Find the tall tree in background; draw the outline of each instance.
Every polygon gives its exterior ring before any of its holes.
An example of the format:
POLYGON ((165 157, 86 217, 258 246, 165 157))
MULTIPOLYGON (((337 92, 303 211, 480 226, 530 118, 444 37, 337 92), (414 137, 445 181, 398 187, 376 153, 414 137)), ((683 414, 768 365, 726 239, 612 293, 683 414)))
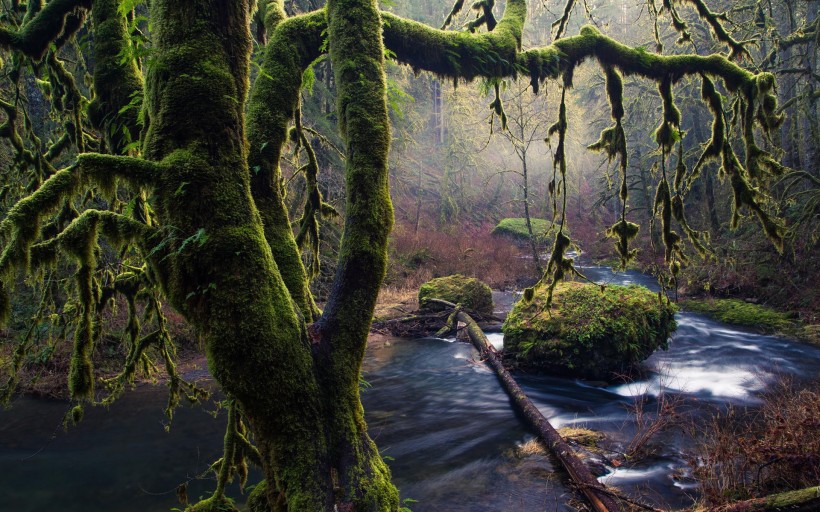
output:
MULTIPOLYGON (((768 132, 779 126, 773 76, 748 72, 724 56, 663 56, 621 45, 590 26, 571 38, 560 35, 551 45, 525 50, 520 46, 528 6, 524 0, 508 0, 502 18, 495 19, 492 0, 477 3, 478 14, 465 31, 440 30, 379 11, 376 0, 329 0, 324 10, 287 18, 281 1, 240 0, 151 0, 149 42, 141 49, 135 2, 112 0, 5 1, 0 43, 11 55, 2 105, 6 117, 0 131, 14 149, 16 168, 30 178, 31 193, 9 209, 1 226, 4 312, 18 269, 36 276, 65 257, 75 263, 76 316, 69 385, 72 398, 80 404, 110 400, 127 384, 150 350, 158 352, 166 362, 174 393, 196 394, 174 371, 171 342, 157 304, 164 297, 202 336, 211 373, 230 399, 229 422, 214 495, 195 506, 196 511, 231 508, 223 488, 232 475, 247 476, 247 460, 262 467, 267 483, 250 497, 255 510, 398 510, 398 493, 367 430, 359 397, 359 375, 373 309, 386 264, 386 248, 393 217, 388 189, 387 158, 390 140, 384 77, 385 45, 398 61, 452 80, 528 76, 535 91, 548 79, 561 79, 564 87, 558 120, 549 131, 556 141, 557 190, 566 190, 565 138, 568 130, 565 96, 579 62, 594 58, 604 71, 613 124, 594 146, 626 166, 622 73, 657 81, 663 116, 655 138, 664 156, 671 153, 680 139, 680 114, 671 91, 682 76, 700 77, 703 97, 714 116, 711 138, 700 160, 718 159, 734 190, 736 216, 742 206, 753 210, 772 239, 781 240, 781 228, 767 213, 765 196, 756 188, 781 167, 755 141, 756 126, 768 132), (345 143, 347 200, 344 232, 333 286, 323 312, 314 305, 283 197, 279 159, 286 140, 306 144, 298 103, 303 72, 326 50, 332 63, 337 94, 337 120, 345 143), (122 374, 108 382, 112 395, 97 390, 91 352, 100 335, 97 314, 114 293, 124 296, 129 306, 129 356, 122 374), (65 133, 50 144, 38 138, 19 90, 27 72, 37 76, 65 133), (73 39, 82 28, 93 35, 93 96, 72 73, 62 52, 82 53, 73 39), (735 155, 716 79, 735 97, 745 161, 735 155), (266 46, 249 96, 253 16, 263 25, 255 33, 266 46), (102 268, 100 238, 118 248, 126 264, 102 268), (156 306, 154 329, 143 328, 137 318, 138 300, 156 306), (54 169, 59 155, 75 154, 66 169, 54 169), (82 200, 94 188, 107 200, 82 200)), ((673 217, 696 242, 698 234, 686 228, 681 196, 699 169, 679 168, 661 181, 655 201, 671 266, 682 258, 681 237, 672 230, 673 217)), ((299 234, 317 236, 316 218, 328 209, 314 180, 307 179, 310 191, 299 234)), ((546 271, 555 281, 574 268, 565 254, 570 239, 560 232, 546 271)), ((639 228, 624 217, 611 230, 623 259, 632 257, 628 244, 639 228)), ((742 46, 721 38, 720 22, 710 18, 718 38, 730 45, 732 58, 742 55, 742 46)), ((504 118, 503 106, 498 98, 493 111, 504 118)), ((305 176, 315 171, 309 157, 305 176)))

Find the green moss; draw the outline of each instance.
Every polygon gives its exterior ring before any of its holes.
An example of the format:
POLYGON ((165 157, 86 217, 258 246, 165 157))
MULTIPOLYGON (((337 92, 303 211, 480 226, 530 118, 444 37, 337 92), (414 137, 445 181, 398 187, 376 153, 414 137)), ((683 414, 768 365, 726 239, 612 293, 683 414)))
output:
POLYGON ((139 141, 138 105, 131 100, 138 100, 143 87, 142 78, 135 59, 127 57, 132 53, 125 17, 119 12, 120 0, 93 0, 92 17, 94 28, 94 88, 96 97, 88 107, 89 117, 95 127, 102 132, 109 150, 115 154, 122 154, 130 142, 139 141))
POLYGON ((695 312, 707 314, 722 322, 759 329, 771 333, 784 331, 794 326, 794 322, 789 319, 788 315, 771 309, 761 305, 749 303, 738 299, 690 299, 680 303, 683 308, 695 312))
POLYGON ((443 31, 387 13, 382 14, 385 21, 384 39, 386 46, 396 53, 398 60, 418 70, 428 70, 440 76, 468 80, 484 77, 516 76, 521 69, 532 70, 535 82, 547 76, 552 76, 558 66, 555 52, 534 56, 529 62, 534 68, 516 67, 516 57, 521 45, 521 38, 527 11, 526 2, 522 0, 511 0, 506 3, 504 14, 493 31, 485 33, 473 33, 462 31, 443 31))
MULTIPOLYGON (((493 230, 492 234, 507 236, 515 240, 528 241, 530 237, 525 218, 506 218, 501 220, 493 230)), ((530 220, 534 238, 539 242, 544 242, 547 238, 547 233, 553 225, 550 221, 538 218, 531 218, 530 220)))
POLYGON ((555 287, 552 309, 547 309, 548 290, 545 285, 536 286, 531 302, 519 301, 508 316, 503 328, 505 336, 505 353, 525 365, 556 372, 592 378, 611 378, 613 373, 626 371, 650 355, 655 349, 666 349, 669 335, 677 327, 673 317, 676 308, 665 301, 659 304, 659 296, 640 286, 608 286, 603 289, 599 286, 574 282, 562 282, 555 287))
POLYGON ((475 278, 471 278, 458 274, 434 279, 420 286, 418 298, 421 309, 440 310, 444 308, 428 301, 433 298, 439 299, 462 305, 467 310, 489 315, 493 313, 492 291, 489 286, 475 278))
POLYGON ((264 52, 260 76, 253 84, 248 107, 247 128, 249 147, 248 161, 251 174, 251 191, 265 228, 265 237, 271 249, 277 266, 294 301, 308 320, 312 320, 319 313, 312 300, 307 284, 307 275, 293 233, 284 200, 279 163, 283 147, 288 138, 288 126, 299 103, 303 72, 321 53, 326 22, 325 12, 321 11, 280 21, 278 2, 266 6, 266 16, 270 22, 275 17, 277 22, 270 24, 269 42, 264 52))
POLYGON ((809 501, 820 499, 820 486, 817 486, 809 488, 777 494, 767 497, 765 501, 765 510, 779 510, 787 507, 791 507, 808 504, 809 501))
MULTIPOLYGON (((92 0, 51 0, 35 15, 30 11, 26 16, 24 26, 18 31, 10 30, 4 27, 0 27, 0 47, 17 49, 36 60, 40 60, 45 54, 53 42, 59 41, 64 43, 68 39, 63 32, 70 27, 74 31, 80 28, 80 24, 73 20, 69 23, 72 14, 77 8, 90 9, 92 0)), ((33 2, 29 2, 29 6, 37 5, 33 2)))
POLYGON ((270 512, 270 509, 267 496, 268 488, 267 480, 263 480, 254 486, 253 490, 249 493, 246 505, 248 512, 270 512))
POLYGON ((221 496, 217 498, 215 497, 208 498, 186 508, 184 512, 239 512, 239 510, 231 499, 221 496))
POLYGON ((564 440, 573 441, 583 446, 590 448, 596 448, 599 442, 603 440, 605 436, 600 432, 584 428, 568 427, 563 427, 557 430, 557 431, 564 440))

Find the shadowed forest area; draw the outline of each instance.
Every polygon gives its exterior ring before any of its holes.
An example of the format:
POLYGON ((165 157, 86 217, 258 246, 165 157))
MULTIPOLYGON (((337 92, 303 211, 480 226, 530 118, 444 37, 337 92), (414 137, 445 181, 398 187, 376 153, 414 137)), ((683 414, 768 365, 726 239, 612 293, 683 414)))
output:
POLYGON ((0 0, 0 394, 7 409, 0 414, 0 472, 16 476, 0 486, 0 509, 39 510, 64 510, 306 511, 563 510, 813 510, 820 505, 820 386, 820 253, 820 69, 820 0, 477 0, 0 0))

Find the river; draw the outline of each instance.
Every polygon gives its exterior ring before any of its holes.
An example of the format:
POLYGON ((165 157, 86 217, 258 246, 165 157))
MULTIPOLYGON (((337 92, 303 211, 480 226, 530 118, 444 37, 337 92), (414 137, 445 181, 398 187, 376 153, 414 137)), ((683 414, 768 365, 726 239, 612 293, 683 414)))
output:
MULTIPOLYGON (((471 345, 448 339, 395 339, 373 344, 365 354, 363 399, 371 434, 393 470, 394 480, 414 512, 445 511, 574 511, 565 479, 548 456, 520 449, 532 436, 515 413, 492 372, 479 361, 471 345)), ((60 425, 69 405, 58 401, 18 397, 11 410, 0 412, 0 511, 167 511, 178 506, 174 490, 178 484, 190 480, 189 494, 193 499, 212 489, 212 482, 194 479, 220 454, 225 417, 224 410, 212 419, 213 404, 202 408, 179 407, 169 432, 165 433, 164 388, 145 386, 131 392, 108 410, 92 407, 81 424, 64 432, 60 425)), ((646 363, 652 369, 644 380, 620 385, 606 385, 544 376, 520 375, 516 378, 539 409, 557 427, 575 425, 604 431, 616 443, 626 443, 636 429, 627 409, 639 399, 651 411, 661 391, 679 398, 691 414, 701 414, 728 405, 755 405, 759 395, 781 374, 809 380, 820 373, 820 349, 794 341, 743 331, 686 311, 677 314, 678 326, 669 350, 655 353, 646 363)), ((669 508, 687 507, 698 493, 684 459, 688 438, 678 432, 661 436, 654 457, 635 466, 614 468, 600 480, 650 503, 669 508)), ((593 279, 618 284, 639 283, 656 289, 654 279, 636 272, 616 273, 600 267, 584 267, 584 272, 593 279)), ((493 343, 501 345, 501 333, 489 334, 493 343)))

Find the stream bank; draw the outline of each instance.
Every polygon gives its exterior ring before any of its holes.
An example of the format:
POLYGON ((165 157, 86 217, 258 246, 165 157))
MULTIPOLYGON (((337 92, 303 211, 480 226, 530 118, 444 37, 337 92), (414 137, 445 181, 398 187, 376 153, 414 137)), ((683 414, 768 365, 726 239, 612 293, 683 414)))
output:
MULTIPOLYGON (((472 346, 451 339, 381 337, 373 342, 366 352, 362 398, 371 435, 387 458, 402 497, 419 501, 408 506, 415 512, 451 511, 455 512, 526 511, 573 511, 575 498, 560 471, 548 456, 530 448, 533 437, 516 415, 493 373, 480 362, 472 346)), ((69 406, 64 402, 19 397, 11 410, 0 412, 0 472, 6 476, 0 486, 4 509, 26 512, 58 508, 67 512, 161 512, 176 506, 175 486, 190 479, 189 495, 194 498, 211 490, 213 481, 192 479, 220 455, 225 417, 223 410, 214 421, 206 412, 215 406, 200 408, 180 407, 168 434, 163 413, 167 391, 161 386, 141 386, 109 409, 90 408, 83 423, 64 432, 60 425, 69 406)), ((632 383, 611 385, 535 374, 516 374, 516 379, 533 402, 555 427, 584 427, 604 432, 614 445, 626 446, 638 431, 631 411, 638 402, 647 411, 655 410, 665 397, 680 397, 687 413, 703 416, 728 407, 753 407, 780 375, 814 380, 820 372, 820 349, 794 341, 735 328, 698 314, 684 312, 677 315, 679 327, 668 350, 650 356, 646 376, 632 383)), ((679 509, 691 506, 699 493, 686 458, 692 440, 679 432, 668 432, 654 439, 651 456, 633 466, 607 467, 601 481, 662 508, 679 509)), ((584 271, 610 283, 656 286, 653 278, 634 272, 614 273, 606 269, 588 268, 584 271)), ((501 333, 489 333, 491 343, 501 346, 501 333)), ((234 483, 230 490, 240 501, 244 499, 234 483)), ((193 375, 207 375, 202 366, 193 375)))

